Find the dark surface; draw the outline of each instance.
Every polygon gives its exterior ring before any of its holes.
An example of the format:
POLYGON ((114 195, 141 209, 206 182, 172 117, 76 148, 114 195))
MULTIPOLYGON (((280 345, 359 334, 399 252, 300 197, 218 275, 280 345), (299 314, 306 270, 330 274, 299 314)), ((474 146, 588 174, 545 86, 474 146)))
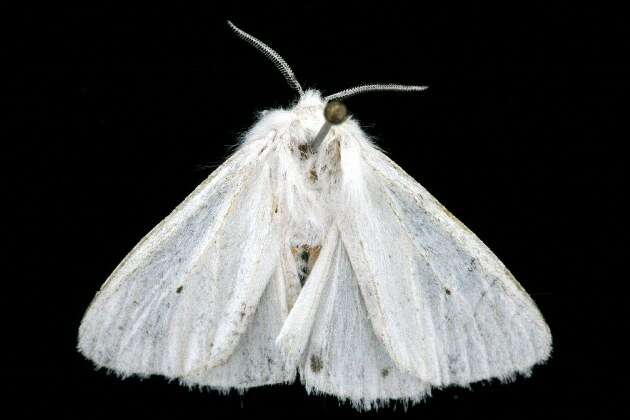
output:
POLYGON ((5 225, 12 231, 5 240, 15 253, 8 258, 3 299, 6 357, 4 382, 11 387, 10 408, 18 414, 32 413, 78 415, 87 411, 109 418, 160 416, 175 418, 284 414, 291 418, 357 415, 331 397, 307 396, 300 385, 257 388, 243 396, 191 391, 159 378, 121 380, 94 367, 75 351, 77 329, 84 310, 104 280, 139 239, 160 221, 228 155, 228 147, 254 122, 257 110, 290 105, 296 96, 269 61, 229 31, 226 18, 273 46, 289 62, 303 86, 320 88, 326 95, 364 82, 428 83, 430 90, 420 94, 368 94, 347 100, 348 108, 391 157, 467 225, 502 259, 538 304, 554 335, 554 352, 550 362, 511 384, 488 383, 436 391, 431 399, 406 411, 386 409, 366 416, 392 414, 408 418, 581 417, 613 412, 621 407, 623 355, 622 336, 628 335, 622 287, 629 276, 615 274, 614 263, 624 261, 621 197, 625 192, 626 157, 615 144, 629 139, 618 130, 628 115, 620 109, 630 92, 623 59, 628 31, 626 18, 612 10, 564 8, 497 9, 357 6, 341 12, 336 4, 268 10, 242 6, 220 13, 214 7, 181 6, 171 2, 167 7, 135 8, 124 7, 34 8, 4 13, 14 27, 4 38, 8 88, 3 165, 14 164, 6 180, 17 189, 6 195, 5 207, 17 212, 5 225))

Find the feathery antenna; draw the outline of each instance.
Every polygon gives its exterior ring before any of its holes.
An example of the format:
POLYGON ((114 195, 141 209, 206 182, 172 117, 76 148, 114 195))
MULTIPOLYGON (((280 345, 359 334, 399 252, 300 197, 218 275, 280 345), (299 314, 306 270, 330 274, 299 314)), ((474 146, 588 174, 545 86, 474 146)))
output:
POLYGON ((273 62, 283 75, 290 86, 297 91, 302 96, 304 92, 292 70, 286 62, 277 52, 258 39, 240 29, 234 25, 231 21, 227 21, 228 24, 233 31, 241 38, 253 46, 273 62))
POLYGON ((366 85, 362 85, 347 89, 325 97, 325 101, 341 100, 364 92, 385 91, 412 92, 422 91, 428 89, 428 86, 392 84, 368 84, 366 85))

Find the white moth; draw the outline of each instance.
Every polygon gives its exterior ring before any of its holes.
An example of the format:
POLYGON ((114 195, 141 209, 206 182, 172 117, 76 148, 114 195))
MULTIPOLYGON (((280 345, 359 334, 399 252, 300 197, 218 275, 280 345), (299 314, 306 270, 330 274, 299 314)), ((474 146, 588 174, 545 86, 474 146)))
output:
POLYGON ((365 85, 323 98, 316 90, 303 91, 286 62, 269 47, 230 24, 236 33, 263 51, 274 61, 301 96, 295 107, 264 112, 234 153, 129 253, 97 293, 80 326, 78 349, 96 364, 124 375, 161 375, 188 384, 224 390, 293 382, 297 374, 308 390, 336 395, 359 409, 375 408, 395 399, 415 403, 429 395, 431 389, 495 378, 506 381, 518 373, 527 375, 534 365, 547 359, 551 350, 551 333, 533 301, 494 254, 419 184, 376 148, 352 118, 345 118, 345 107, 337 100, 369 90, 423 90, 421 86, 365 85))

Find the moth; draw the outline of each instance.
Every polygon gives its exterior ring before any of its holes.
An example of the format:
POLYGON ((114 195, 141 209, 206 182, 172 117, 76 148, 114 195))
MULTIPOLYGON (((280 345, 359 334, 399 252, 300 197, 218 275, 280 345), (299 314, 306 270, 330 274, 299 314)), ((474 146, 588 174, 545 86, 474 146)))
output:
POLYGON ((452 215, 433 196, 376 147, 349 114, 341 100, 360 93, 385 90, 422 91, 425 86, 364 85, 324 97, 317 90, 303 90, 287 63, 270 47, 230 23, 234 32, 271 58, 300 97, 292 108, 265 111, 243 138, 237 150, 126 256, 97 293, 80 324, 78 350, 97 365, 122 375, 162 375, 185 384, 225 390, 294 382, 297 374, 308 391, 334 395, 360 409, 372 409, 399 399, 411 404, 427 397, 432 389, 492 379, 509 380, 519 373, 528 376, 532 367, 550 357, 552 334, 532 299, 484 243, 452 215))

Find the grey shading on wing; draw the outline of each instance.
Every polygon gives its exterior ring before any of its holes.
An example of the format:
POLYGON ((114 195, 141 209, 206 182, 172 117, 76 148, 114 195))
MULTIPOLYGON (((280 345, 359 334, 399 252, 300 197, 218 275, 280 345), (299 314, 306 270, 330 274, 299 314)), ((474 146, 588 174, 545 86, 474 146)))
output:
POLYGON ((271 243, 277 239, 277 221, 273 213, 271 175, 267 159, 274 132, 265 137, 245 144, 190 195, 134 248, 105 283, 88 308, 79 330, 79 350, 98 366, 109 368, 123 375, 137 374, 142 375, 159 374, 193 384, 241 388, 268 383, 282 382, 293 379, 294 370, 285 366, 279 353, 272 346, 286 315, 275 295, 282 276, 278 273, 279 259, 277 247, 271 243), (265 299, 258 308, 258 303, 263 295, 265 299))
POLYGON ((423 188, 394 163, 367 142, 361 142, 348 138, 341 141, 341 163, 344 175, 339 192, 339 225, 342 241, 348 253, 373 329, 398 369, 434 386, 469 383, 490 378, 506 379, 518 372, 527 374, 533 365, 547 359, 551 349, 551 334, 533 301, 493 253, 471 232, 451 215, 423 188))

